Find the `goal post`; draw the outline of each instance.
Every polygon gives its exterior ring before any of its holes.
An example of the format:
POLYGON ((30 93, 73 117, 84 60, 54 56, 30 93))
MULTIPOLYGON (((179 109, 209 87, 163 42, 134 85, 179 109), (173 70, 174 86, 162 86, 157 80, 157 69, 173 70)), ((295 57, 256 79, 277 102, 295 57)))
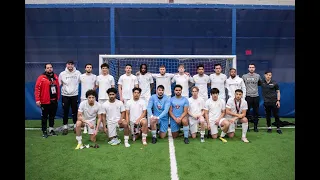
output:
POLYGON ((214 64, 220 63, 222 67, 222 72, 228 76, 229 68, 237 68, 237 60, 236 55, 119 55, 99 54, 99 74, 101 74, 101 64, 105 63, 109 64, 109 68, 110 74, 114 76, 116 82, 120 76, 125 73, 124 69, 126 64, 132 64, 132 73, 135 74, 135 72, 139 71, 140 64, 147 64, 148 68, 148 72, 155 73, 159 73, 159 69, 160 65, 166 65, 166 73, 174 73, 178 72, 178 64, 184 64, 186 72, 189 72, 191 76, 197 74, 196 67, 200 64, 204 64, 205 74, 209 75, 214 73, 214 64))

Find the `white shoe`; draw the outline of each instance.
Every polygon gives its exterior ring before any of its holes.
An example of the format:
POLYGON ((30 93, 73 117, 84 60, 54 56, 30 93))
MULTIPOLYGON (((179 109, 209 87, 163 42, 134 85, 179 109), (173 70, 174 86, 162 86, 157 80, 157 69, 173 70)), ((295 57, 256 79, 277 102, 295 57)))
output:
POLYGON ((143 139, 142 141, 143 145, 147 145, 146 139, 143 139))
POLYGON ((200 141, 202 143, 204 143, 205 142, 204 138, 201 138, 200 141))
POLYGON ((116 139, 112 142, 114 143, 111 143, 112 146, 119 145, 121 141, 118 139, 116 139))
POLYGON ((242 139, 241 140, 246 143, 250 143, 249 142, 246 137, 242 137, 242 139))
POLYGON ((125 147, 130 147, 130 144, 129 143, 125 143, 125 147))
POLYGON ((108 141, 108 144, 112 144, 115 140, 116 139, 111 139, 113 140, 108 141))

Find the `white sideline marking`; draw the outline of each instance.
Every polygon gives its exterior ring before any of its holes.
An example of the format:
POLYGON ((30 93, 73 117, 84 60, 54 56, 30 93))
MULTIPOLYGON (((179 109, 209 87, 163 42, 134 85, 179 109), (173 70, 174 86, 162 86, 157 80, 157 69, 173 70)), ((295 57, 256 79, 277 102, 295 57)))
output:
POLYGON ((171 180, 179 180, 177 168, 177 166, 175 154, 175 149, 172 136, 171 129, 172 128, 168 128, 168 132, 169 148, 170 159, 171 175, 171 180))

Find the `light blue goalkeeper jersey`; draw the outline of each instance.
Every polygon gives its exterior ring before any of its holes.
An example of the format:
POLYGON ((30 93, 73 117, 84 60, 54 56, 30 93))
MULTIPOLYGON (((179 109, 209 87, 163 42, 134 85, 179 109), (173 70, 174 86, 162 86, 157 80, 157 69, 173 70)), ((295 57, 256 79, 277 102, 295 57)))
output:
POLYGON ((168 113, 170 106, 170 99, 168 96, 164 95, 163 94, 163 98, 161 99, 158 98, 157 94, 153 94, 149 100, 149 102, 147 108, 148 116, 154 115, 155 116, 159 117, 159 121, 160 120, 168 121, 168 113))

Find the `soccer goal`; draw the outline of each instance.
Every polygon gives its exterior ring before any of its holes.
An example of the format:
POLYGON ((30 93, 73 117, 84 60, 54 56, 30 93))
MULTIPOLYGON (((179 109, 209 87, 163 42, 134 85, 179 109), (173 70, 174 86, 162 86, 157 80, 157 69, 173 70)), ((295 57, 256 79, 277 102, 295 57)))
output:
POLYGON ((161 65, 165 65, 167 73, 177 73, 179 64, 183 64, 185 68, 186 72, 193 76, 193 75, 197 74, 197 65, 204 64, 205 74, 209 75, 214 73, 214 64, 220 63, 222 67, 222 72, 228 76, 229 68, 236 68, 237 60, 235 55, 109 55, 105 54, 103 55, 99 55, 99 74, 101 74, 101 64, 106 63, 109 65, 109 70, 111 75, 114 76, 116 83, 121 75, 125 73, 125 64, 132 64, 132 73, 135 74, 139 69, 141 64, 145 63, 148 67, 148 72, 155 73, 159 73, 159 68, 161 65))

